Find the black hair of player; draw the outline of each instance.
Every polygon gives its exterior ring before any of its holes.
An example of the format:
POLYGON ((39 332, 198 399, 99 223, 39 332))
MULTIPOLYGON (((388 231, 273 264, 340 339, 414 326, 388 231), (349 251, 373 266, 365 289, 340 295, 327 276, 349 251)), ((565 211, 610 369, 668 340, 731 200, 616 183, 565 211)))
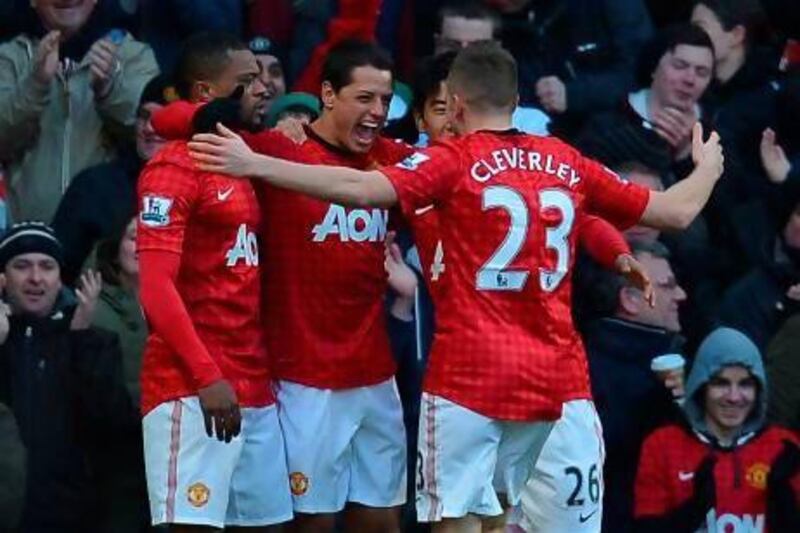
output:
POLYGON ((223 32, 200 32, 190 36, 182 43, 176 64, 174 77, 176 90, 182 99, 190 99, 192 87, 198 81, 217 79, 231 61, 230 52, 248 49, 247 45, 234 35, 223 32))
POLYGON ((352 82, 352 73, 355 68, 369 66, 382 71, 393 71, 393 63, 389 54, 375 43, 354 39, 349 39, 341 42, 332 48, 324 62, 322 72, 322 82, 329 82, 335 93, 352 82))

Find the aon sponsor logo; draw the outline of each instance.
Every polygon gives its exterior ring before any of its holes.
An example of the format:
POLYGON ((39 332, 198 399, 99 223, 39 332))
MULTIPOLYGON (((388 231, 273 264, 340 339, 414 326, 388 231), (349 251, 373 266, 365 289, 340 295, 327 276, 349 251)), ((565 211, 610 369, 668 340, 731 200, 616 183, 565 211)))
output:
POLYGON ((717 516, 716 511, 712 509, 707 513, 706 530, 710 533, 763 533, 765 524, 765 517, 763 514, 753 515, 750 514, 736 515, 728 513, 717 516))
POLYGON ((246 266, 259 266, 258 247, 257 239, 254 232, 248 231, 247 224, 241 224, 238 230, 236 241, 233 247, 226 252, 227 267, 232 267, 237 266, 240 261, 244 261, 246 266))
POLYGON ((376 208, 371 210, 359 209, 347 210, 343 207, 335 204, 331 204, 322 223, 315 225, 311 231, 314 242, 325 242, 331 235, 341 241, 370 242, 379 242, 384 240, 387 233, 388 211, 376 208))

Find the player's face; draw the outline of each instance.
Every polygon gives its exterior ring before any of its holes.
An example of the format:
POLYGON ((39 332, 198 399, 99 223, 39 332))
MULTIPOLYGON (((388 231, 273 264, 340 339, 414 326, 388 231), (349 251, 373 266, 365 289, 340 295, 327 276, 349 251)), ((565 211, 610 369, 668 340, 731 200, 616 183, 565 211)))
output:
POLYGON ((261 81, 259 64, 251 50, 236 50, 229 52, 230 61, 217 80, 209 84, 209 99, 232 94, 239 86, 244 86, 244 91, 241 99, 242 113, 242 120, 246 123, 252 125, 258 125, 265 111, 267 89, 261 81))
POLYGON ((441 33, 436 36, 435 48, 434 53, 437 55, 445 52, 454 51, 458 51, 463 48, 472 43, 492 40, 494 28, 493 23, 491 19, 469 19, 458 16, 449 16, 442 19, 441 33))
POLYGON ((666 259, 654 256, 648 253, 639 253, 636 257, 642 264, 650 275, 653 284, 655 295, 655 305, 652 309, 642 298, 635 320, 640 323, 662 328, 668 331, 675 332, 681 331, 679 319, 679 304, 686 299, 686 294, 678 284, 670 265, 666 259))
POLYGON ((39 253, 28 253, 16 256, 9 261, 5 269, 6 289, 6 294, 13 311, 17 313, 27 314, 39 317, 46 317, 52 312, 56 299, 61 288, 60 268, 57 262, 51 256, 39 253))
POLYGON ((256 58, 260 66, 260 79, 265 88, 265 102, 263 110, 264 114, 268 113, 275 100, 286 93, 286 86, 283 69, 279 60, 274 56, 267 54, 257 54, 256 58))
POLYGON ((454 135, 453 130, 449 120, 448 107, 448 93, 446 83, 442 82, 437 93, 427 98, 424 104, 422 115, 417 115, 417 127, 420 132, 428 135, 431 141, 435 141, 454 135))
POLYGON ((738 366, 731 366, 724 368, 709 380, 705 390, 705 405, 706 419, 710 428, 718 428, 728 432, 734 431, 743 425, 754 408, 758 390, 757 381, 746 367, 738 366))
POLYGON ((126 276, 132 279, 138 278, 139 269, 137 252, 136 247, 136 230, 137 232, 136 217, 130 221, 120 242, 119 249, 118 259, 121 271, 126 276))
POLYGON ((392 94, 392 73, 387 70, 380 70, 371 66, 361 66, 352 70, 349 84, 334 92, 329 83, 325 82, 322 89, 323 113, 330 113, 335 127, 336 142, 344 148, 355 153, 366 153, 371 149, 378 137, 385 123, 392 94))
POLYGON ((31 4, 36 11, 44 26, 49 30, 59 30, 64 34, 68 36, 74 34, 83 27, 91 14, 98 0, 32 0, 31 4))
POLYGON ((741 31, 725 31, 719 19, 714 12, 703 4, 697 4, 692 11, 691 22, 703 28, 708 34, 711 39, 713 45, 716 62, 719 63, 727 59, 732 50, 741 44, 741 39, 738 37, 741 31))
MULTIPOLYGON (((660 230, 648 226, 636 225, 624 232, 626 239, 641 242, 653 242, 657 240, 660 234, 660 230)), ((631 172, 624 176, 629 181, 643 186, 651 190, 658 191, 663 190, 663 185, 659 176, 640 172, 631 172)))
POLYGON ((165 140, 156 133, 152 126, 151 118, 154 113, 163 107, 161 104, 150 102, 140 106, 135 124, 136 144, 137 152, 141 159, 146 161, 152 158, 155 154, 164 144, 165 140))
POLYGON ((674 50, 666 52, 662 57, 654 73, 651 88, 664 105, 674 107, 682 111, 688 111, 696 104, 710 83, 714 64, 714 59, 712 51, 705 47, 688 45, 677 45, 674 50))

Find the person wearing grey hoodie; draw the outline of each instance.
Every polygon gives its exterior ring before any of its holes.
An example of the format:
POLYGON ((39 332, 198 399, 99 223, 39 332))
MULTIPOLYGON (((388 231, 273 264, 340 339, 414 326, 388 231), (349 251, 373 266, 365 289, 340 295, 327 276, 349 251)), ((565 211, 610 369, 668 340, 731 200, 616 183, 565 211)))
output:
POLYGON ((798 436, 787 429, 766 424, 767 385, 761 354, 750 339, 738 330, 718 327, 705 339, 699 348, 686 384, 686 400, 683 406, 686 424, 662 426, 647 437, 643 446, 637 475, 635 508, 636 530, 651 532, 773 532, 800 531, 800 452, 798 436))

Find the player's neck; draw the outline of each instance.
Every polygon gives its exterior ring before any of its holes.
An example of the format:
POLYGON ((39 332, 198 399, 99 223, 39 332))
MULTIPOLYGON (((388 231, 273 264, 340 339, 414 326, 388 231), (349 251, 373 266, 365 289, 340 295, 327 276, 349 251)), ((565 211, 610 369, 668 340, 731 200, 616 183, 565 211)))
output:
POLYGON ((471 113, 465 113, 464 118, 464 127, 465 133, 472 133, 478 131, 505 131, 513 128, 510 114, 471 113))
POLYGON ((336 126, 330 114, 323 112, 320 117, 309 125, 310 128, 316 135, 329 144, 343 150, 348 150, 348 148, 340 143, 336 135, 336 126))

